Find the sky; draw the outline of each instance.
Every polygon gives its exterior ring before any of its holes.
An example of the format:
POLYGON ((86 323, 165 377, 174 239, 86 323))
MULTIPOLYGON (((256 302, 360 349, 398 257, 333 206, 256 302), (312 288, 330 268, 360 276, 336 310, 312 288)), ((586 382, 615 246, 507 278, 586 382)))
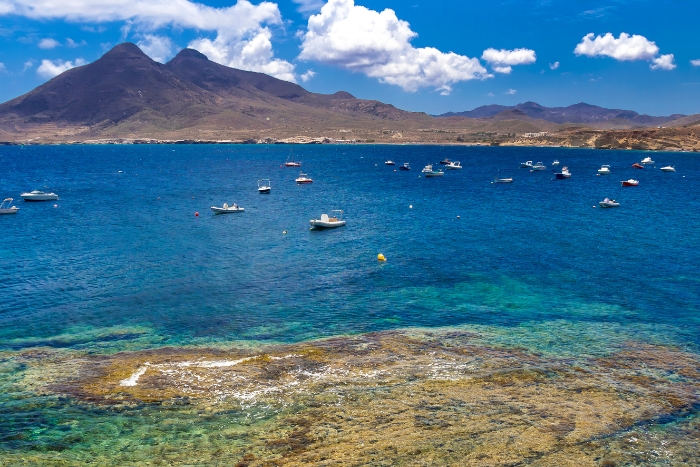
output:
POLYGON ((330 93, 343 90, 363 99, 376 99, 406 110, 435 114, 463 111, 490 104, 512 105, 530 100, 546 106, 566 106, 580 102, 656 115, 700 113, 700 38, 696 32, 700 9, 699 0, 317 0, 49 0, 0 0, 0 103, 21 95, 68 69, 94 61, 116 44, 130 40, 155 60, 164 63, 185 47, 195 48, 214 61, 232 67, 261 72, 300 84, 311 92, 330 93))

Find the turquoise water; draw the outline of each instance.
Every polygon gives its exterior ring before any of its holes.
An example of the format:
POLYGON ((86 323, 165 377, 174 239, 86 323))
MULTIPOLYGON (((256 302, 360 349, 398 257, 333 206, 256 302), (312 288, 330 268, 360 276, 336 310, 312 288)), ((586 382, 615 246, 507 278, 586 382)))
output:
MULTIPOLYGON (((490 343, 533 350, 554 356, 603 355, 627 340, 678 346, 697 354, 700 336, 700 157, 689 153, 654 153, 655 168, 633 171, 630 166, 647 153, 558 149, 441 147, 435 146, 295 146, 294 155, 315 183, 296 186, 297 169, 279 167, 288 157, 289 146, 150 146, 0 147, 0 197, 13 197, 21 210, 16 216, 0 216, 0 282, 3 292, 0 316, 1 449, 59 449, 53 444, 74 445, 58 427, 69 419, 100 420, 110 409, 85 407, 17 388, 26 368, 15 356, 31 350, 97 354, 171 346, 226 346, 305 341, 321 337, 414 327, 462 327, 480 331, 490 343), (346 228, 319 232, 309 230, 309 220, 333 209, 345 210, 346 228), (533 173, 518 166, 529 159, 549 165, 556 158, 572 170, 571 180, 553 180, 552 171, 533 173), (435 179, 420 178, 420 169, 445 157, 461 161, 465 168, 435 179), (61 196, 57 203, 23 203, 18 193, 34 189, 53 190, 61 196), (214 216, 208 207, 235 202, 247 209, 243 214, 214 216), (387 158, 412 164, 411 172, 395 171, 382 163, 387 158), (592 208, 606 196, 621 202, 619 209, 592 208), (257 179, 271 178, 272 194, 257 194, 257 179), (494 185, 489 182, 498 174, 516 178, 511 185, 494 185), (634 177, 641 181, 637 188, 621 188, 619 181, 634 177), (611 164, 613 175, 600 177, 595 174, 601 164, 611 164), (677 173, 662 173, 657 167, 675 164, 677 173), (386 264, 376 261, 378 252, 388 257, 386 264)), ((96 427, 85 426, 79 438, 84 441, 96 427)))

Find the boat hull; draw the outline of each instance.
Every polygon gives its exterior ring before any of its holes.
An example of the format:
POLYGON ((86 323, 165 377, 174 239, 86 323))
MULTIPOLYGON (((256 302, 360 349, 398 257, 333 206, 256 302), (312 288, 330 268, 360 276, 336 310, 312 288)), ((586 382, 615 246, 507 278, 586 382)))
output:
POLYGON ((241 213, 245 211, 245 209, 243 208, 227 208, 215 207, 211 207, 211 210, 216 214, 222 214, 241 213))
POLYGON ((341 227, 346 225, 346 221, 342 220, 338 221, 331 221, 311 220, 310 223, 313 229, 331 229, 341 227))
POLYGON ((19 210, 19 208, 9 208, 7 209, 0 209, 0 215, 7 214, 16 214, 19 210))
POLYGON ((622 182, 621 183, 622 187, 633 187, 638 186, 638 182, 636 183, 632 183, 624 181, 622 182))
POLYGON ((269 194, 271 192, 271 188, 269 187, 265 187, 267 188, 260 188, 258 189, 259 193, 264 194, 269 194))
POLYGON ((571 174, 557 173, 555 173, 556 180, 557 179, 567 179, 571 177, 571 174))
POLYGON ((36 195, 38 196, 30 195, 21 195, 24 201, 29 202, 53 201, 60 199, 57 195, 36 195))
POLYGON ((608 208, 619 207, 619 203, 613 203, 599 202, 600 207, 603 208, 608 208))
POLYGON ((427 178, 440 177, 441 177, 445 174, 442 172, 438 172, 434 173, 424 173, 425 177, 427 178))

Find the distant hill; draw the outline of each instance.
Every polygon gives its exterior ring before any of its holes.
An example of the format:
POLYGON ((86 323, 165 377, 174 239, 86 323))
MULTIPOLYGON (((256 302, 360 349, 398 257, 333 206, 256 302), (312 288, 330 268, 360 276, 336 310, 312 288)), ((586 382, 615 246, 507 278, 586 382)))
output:
POLYGON ((573 123, 597 125, 603 123, 609 123, 627 126, 652 126, 663 125, 686 116, 679 114, 663 117, 641 115, 636 112, 628 110, 610 109, 584 103, 577 104, 566 107, 557 107, 551 108, 542 106, 534 102, 526 102, 513 106, 491 105, 479 107, 470 111, 445 113, 437 117, 464 117, 477 119, 482 118, 492 118, 503 112, 518 111, 529 117, 559 124, 573 123))

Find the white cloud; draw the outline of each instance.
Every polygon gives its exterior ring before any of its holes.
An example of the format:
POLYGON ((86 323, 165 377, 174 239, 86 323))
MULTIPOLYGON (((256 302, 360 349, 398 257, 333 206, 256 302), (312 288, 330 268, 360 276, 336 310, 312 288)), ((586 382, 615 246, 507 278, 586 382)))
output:
POLYGON ((305 73, 301 75, 301 78, 303 82, 306 82, 313 78, 316 74, 317 73, 310 69, 305 73))
POLYGON ((700 59, 695 59, 697 60, 692 60, 690 61, 691 65, 695 66, 696 67, 700 67, 700 59))
POLYGON ((555 70, 559 68, 560 66, 560 62, 557 61, 553 63, 548 64, 551 70, 555 70))
POLYGON ((5 73, 7 72, 6 65, 5 67, 4 63, 0 62, 0 74, 5 73))
POLYGON ((654 70, 672 70, 676 68, 676 64, 674 62, 674 54, 667 54, 665 55, 661 55, 653 60, 650 68, 654 70))
POLYGON ((325 4, 325 0, 291 0, 300 6, 296 10, 303 13, 318 12, 323 6, 325 4))
POLYGON ((60 60, 52 61, 46 59, 42 60, 41 64, 37 69, 37 74, 42 77, 50 79, 70 69, 87 64, 82 58, 77 58, 74 62, 70 61, 64 61, 60 60))
POLYGON ((38 47, 42 49, 52 49, 61 45, 60 44, 59 42, 52 38, 44 38, 38 43, 38 47))
POLYGON ((659 52, 659 48, 655 43, 640 35, 630 35, 622 32, 617 40, 611 33, 607 33, 603 36, 596 36, 592 33, 588 33, 576 47, 574 51, 576 55, 584 55, 590 57, 607 56, 620 61, 651 60, 655 58, 659 52))
POLYGON ((518 92, 514 89, 509 89, 503 94, 509 95, 513 95, 517 93, 518 92))
POLYGON ((27 69, 31 68, 34 64, 34 60, 32 59, 28 59, 30 60, 25 61, 23 65, 23 68, 22 73, 24 73, 27 69))
POLYGON ((45 0, 0 0, 0 14, 13 14, 35 19, 62 19, 90 24, 123 21, 126 33, 135 30, 139 34, 151 33, 160 28, 168 26, 184 29, 193 29, 203 32, 212 32, 216 34, 214 38, 201 37, 190 44, 201 47, 200 51, 213 60, 226 65, 268 73, 283 79, 294 81, 294 64, 274 58, 268 25, 282 25, 281 14, 276 3, 263 1, 256 5, 247 0, 239 0, 232 6, 217 8, 187 0, 73 0, 67 1, 45 0))
POLYGON ((493 48, 489 48, 484 51, 481 58, 485 61, 489 63, 494 71, 499 73, 508 74, 512 73, 512 66, 519 65, 531 64, 536 62, 536 55, 534 50, 522 48, 512 50, 502 49, 498 50, 493 48))
POLYGON ((490 92, 485 96, 490 97, 495 97, 495 95, 491 92, 490 92))
POLYGON ((74 39, 68 38, 67 37, 66 42, 67 47, 72 48, 80 47, 88 44, 86 42, 85 39, 78 43, 73 40, 74 39))
POLYGON ((164 63, 173 56, 175 47, 172 41, 169 37, 149 34, 147 34, 136 44, 144 53, 157 62, 164 63))
POLYGON ((329 0, 322 8, 320 13, 309 18, 307 31, 303 36, 300 59, 319 62, 336 66, 377 78, 380 82, 397 85, 409 92, 414 92, 423 87, 431 87, 446 95, 451 92, 453 84, 462 81, 492 77, 476 58, 471 58, 451 52, 444 53, 432 47, 415 48, 409 42, 417 36, 406 21, 399 20, 393 10, 389 9, 379 12, 355 5, 354 0, 329 0))

